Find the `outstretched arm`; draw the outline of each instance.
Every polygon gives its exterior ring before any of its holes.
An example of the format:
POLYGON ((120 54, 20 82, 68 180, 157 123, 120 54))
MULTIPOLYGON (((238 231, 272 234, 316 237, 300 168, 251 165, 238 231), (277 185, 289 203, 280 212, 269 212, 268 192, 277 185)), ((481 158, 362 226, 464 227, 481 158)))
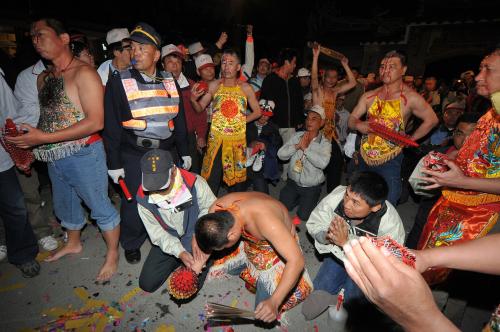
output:
POLYGON ((427 190, 442 187, 448 187, 457 188, 465 190, 472 190, 487 193, 496 194, 500 194, 500 179, 496 178, 478 178, 465 176, 462 171, 453 161, 445 160, 445 162, 448 166, 449 170, 445 172, 434 171, 423 168, 420 172, 427 174, 427 177, 420 177, 418 178, 431 184, 423 188, 427 190))
POLYGON ((320 87, 318 70, 318 62, 320 51, 320 46, 319 44, 316 48, 312 48, 313 55, 313 59, 311 71, 311 85, 312 97, 313 105, 320 105, 322 102, 320 96, 320 87))
POLYGON ((346 73, 347 77, 347 82, 343 84, 339 85, 338 90, 337 88, 337 93, 344 93, 350 90, 356 86, 356 80, 352 71, 348 64, 348 60, 345 56, 341 61, 341 63, 346 73))
POLYGON ((431 267, 443 267, 470 271, 498 275, 500 275, 500 255, 497 254, 500 250, 500 232, 478 239, 461 243, 453 246, 446 246, 427 249, 415 252, 417 256, 417 269, 422 272, 431 267))
POLYGON ((366 237, 362 237, 358 240, 353 240, 343 248, 347 258, 344 262, 348 274, 368 298, 399 324, 407 331, 439 331, 452 332, 459 331, 439 310, 434 301, 431 291, 425 281, 417 270, 402 263, 384 248, 376 248, 366 237))
POLYGON ((268 215, 263 213, 258 214, 254 217, 257 221, 257 224, 262 235, 273 247, 279 256, 283 258, 285 265, 281 279, 274 292, 270 298, 260 303, 255 310, 256 318, 270 323, 276 319, 279 307, 284 302, 286 297, 296 284, 304 268, 304 258, 298 244, 291 234, 290 229, 287 229, 284 223, 276 217, 270 219, 268 215))

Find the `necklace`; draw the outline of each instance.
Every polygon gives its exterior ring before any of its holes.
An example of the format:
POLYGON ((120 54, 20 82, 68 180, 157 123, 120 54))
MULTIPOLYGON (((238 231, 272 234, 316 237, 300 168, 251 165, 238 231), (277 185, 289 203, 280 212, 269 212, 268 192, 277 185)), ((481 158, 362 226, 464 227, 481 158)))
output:
MULTIPOLYGON (((63 69, 59 71, 59 75, 60 74, 62 75, 69 67, 72 63, 75 57, 74 55, 73 55, 70 61, 63 69)), ((55 75, 56 71, 56 67, 54 66, 52 70, 50 72, 53 76, 57 76, 55 75)))

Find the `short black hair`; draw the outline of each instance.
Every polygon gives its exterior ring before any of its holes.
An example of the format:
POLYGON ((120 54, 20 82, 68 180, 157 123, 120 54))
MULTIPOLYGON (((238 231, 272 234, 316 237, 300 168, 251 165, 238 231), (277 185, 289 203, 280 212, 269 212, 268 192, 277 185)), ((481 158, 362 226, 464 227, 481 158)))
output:
POLYGON ((285 48, 280 51, 278 59, 278 66, 280 67, 284 65, 286 60, 290 62, 292 61, 294 57, 297 58, 297 52, 295 49, 289 48, 285 48))
POLYGON ((74 56, 79 57, 81 53, 85 50, 88 50, 90 53, 90 49, 89 45, 84 43, 85 42, 77 41, 71 41, 70 44, 70 48, 74 56))
POLYGON ((462 122, 464 123, 473 124, 477 123, 482 115, 480 113, 476 112, 466 112, 468 113, 464 113, 458 118, 457 123, 457 124, 462 122))
POLYGON ((226 54, 231 55, 237 58, 239 64, 241 64, 241 58, 239 54, 235 49, 227 48, 226 50, 225 48, 222 55, 226 54))
POLYGON ((393 50, 385 54, 382 60, 395 57, 396 58, 400 59, 400 61, 403 67, 406 66, 407 66, 407 57, 405 53, 403 51, 399 50, 393 50))
POLYGON ((55 31, 57 35, 60 35, 66 33, 70 34, 69 33, 68 29, 66 27, 63 23, 63 22, 57 19, 53 18, 41 18, 34 20, 32 24, 31 25, 31 30, 32 30, 36 22, 42 21, 46 23, 47 26, 51 28, 55 31))
POLYGON ((364 171, 362 172, 356 172, 349 178, 348 182, 351 191, 355 193, 360 195, 362 199, 364 199, 370 207, 373 207, 384 202, 387 198, 389 190, 388 186, 384 178, 380 175, 376 173, 368 171, 364 171))
POLYGON ((223 210, 207 214, 199 218, 195 226, 195 234, 198 245, 202 251, 208 253, 216 249, 220 249, 229 242, 227 236, 235 221, 233 215, 228 211, 223 210))

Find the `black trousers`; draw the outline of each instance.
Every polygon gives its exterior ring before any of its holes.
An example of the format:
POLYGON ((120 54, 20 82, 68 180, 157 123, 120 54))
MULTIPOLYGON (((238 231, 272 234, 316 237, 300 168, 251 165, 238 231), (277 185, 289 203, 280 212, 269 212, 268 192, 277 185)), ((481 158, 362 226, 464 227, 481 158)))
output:
POLYGON ((14 168, 14 167, 0 173, 0 216, 4 224, 8 259, 9 262, 16 265, 25 263, 34 259, 38 253, 38 244, 30 223, 29 222, 23 194, 14 168))
MULTIPOLYGON (((221 158, 222 150, 222 145, 218 151, 213 163, 212 169, 209 177, 207 180, 208 184, 215 196, 218 196, 218 192, 220 187, 223 173, 222 166, 222 156, 221 158)), ((238 192, 246 190, 246 186, 245 182, 241 182, 227 188, 229 192, 238 192)))
POLYGON ((279 199, 287 208, 290 211, 298 205, 297 215, 300 219, 304 221, 308 220, 311 213, 317 205, 321 194, 321 190, 322 184, 310 187, 301 187, 296 184, 292 179, 288 179, 285 186, 280 191, 279 199))
MULTIPOLYGON (((143 290, 150 293, 156 291, 165 282, 168 277, 175 269, 183 264, 181 260, 171 255, 165 253, 157 246, 153 246, 150 251, 148 256, 142 268, 139 280, 139 287, 143 290)), ((202 288, 210 267, 213 262, 212 258, 207 261, 207 266, 198 276, 198 291, 202 288)))
POLYGON ((197 140, 196 135, 193 131, 192 133, 188 133, 188 143, 189 155, 191 156, 192 160, 192 165, 190 171, 194 173, 199 174, 201 173, 201 169, 203 158, 202 154, 201 154, 197 148, 197 140))
POLYGON ((327 188, 327 194, 340 185, 342 173, 344 166, 344 158, 341 150, 338 144, 335 140, 332 140, 332 144, 331 157, 329 163, 324 171, 326 176, 327 188))
POLYGON ((428 216, 432 208, 440 197, 440 194, 432 197, 423 197, 420 201, 419 206, 414 222, 413 226, 406 240, 406 246, 411 249, 416 249, 421 235, 427 221, 428 216))
MULTIPOLYGON (((134 250, 140 248, 148 236, 142 221, 138 213, 137 204, 135 197, 137 193, 138 189, 142 182, 142 175, 140 167, 140 161, 143 154, 139 154, 123 151, 121 155, 125 174, 125 182, 133 198, 129 203, 121 192, 121 201, 120 214, 121 220, 120 227, 120 243, 124 250, 134 250)), ((179 162, 175 148, 169 150, 173 156, 174 162, 179 162)))

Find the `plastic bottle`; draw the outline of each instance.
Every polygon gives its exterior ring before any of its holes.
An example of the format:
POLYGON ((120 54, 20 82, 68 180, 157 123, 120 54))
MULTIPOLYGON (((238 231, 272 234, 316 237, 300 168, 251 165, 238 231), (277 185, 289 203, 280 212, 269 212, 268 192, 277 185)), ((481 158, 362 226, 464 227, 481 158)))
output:
POLYGON ((328 312, 328 325, 331 329, 331 331, 336 332, 342 332, 346 331, 346 324, 348 316, 348 311, 344 308, 343 303, 344 298, 343 294, 345 293, 343 288, 339 293, 337 300, 337 305, 333 306, 333 305, 330 306, 328 312))

